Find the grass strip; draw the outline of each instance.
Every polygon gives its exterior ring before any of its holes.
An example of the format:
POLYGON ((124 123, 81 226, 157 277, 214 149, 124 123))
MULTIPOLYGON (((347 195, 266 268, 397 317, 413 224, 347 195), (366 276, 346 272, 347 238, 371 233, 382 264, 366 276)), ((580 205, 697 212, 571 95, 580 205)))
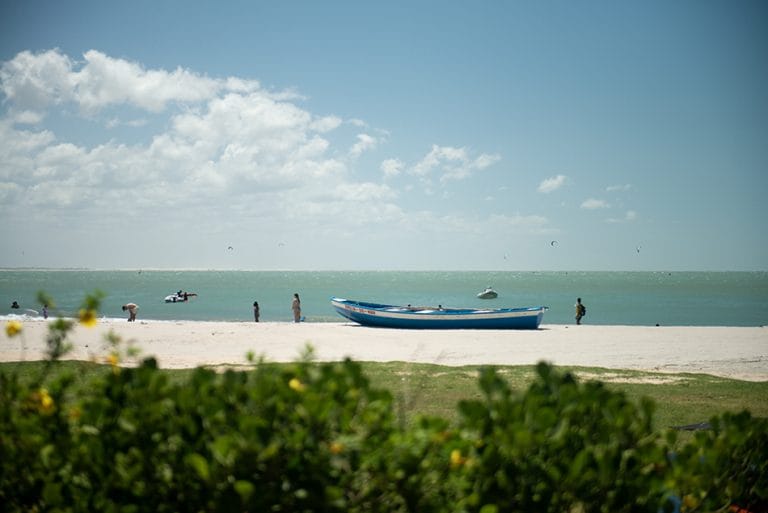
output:
MULTIPOLYGON (((753 382, 722 378, 701 374, 676 374, 584 367, 559 367, 560 370, 571 372, 581 381, 599 381, 612 390, 624 392, 634 402, 643 397, 651 398, 657 406, 653 424, 656 429, 699 423, 721 413, 748 410, 756 417, 768 417, 768 382, 753 382)), ((477 382, 479 366, 454 367, 403 362, 362 362, 363 368, 373 386, 389 390, 395 398, 399 418, 407 424, 420 415, 439 416, 454 423, 458 417, 457 405, 460 400, 480 398, 481 394, 477 382)), ((58 361, 47 378, 51 380, 64 373, 72 373, 78 377, 73 390, 75 395, 94 378, 103 373, 108 366, 92 362, 70 361, 58 361)), ((534 366, 496 366, 497 371, 509 382, 513 390, 523 392, 534 379, 534 366)), ((40 375, 44 362, 0 362, 0 373, 16 372, 22 380, 30 380, 40 375)), ((164 369, 171 380, 183 381, 191 374, 191 369, 164 369)), ((219 366, 220 369, 248 370, 246 366, 219 366)))

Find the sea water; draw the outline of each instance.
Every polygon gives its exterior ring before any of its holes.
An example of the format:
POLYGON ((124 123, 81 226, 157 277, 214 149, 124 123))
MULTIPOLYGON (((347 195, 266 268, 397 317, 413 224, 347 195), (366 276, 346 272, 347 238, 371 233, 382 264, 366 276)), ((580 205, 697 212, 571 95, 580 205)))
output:
POLYGON ((573 324, 576 298, 581 297, 588 310, 583 323, 601 325, 760 326, 768 324, 768 272, 501 272, 305 271, 150 271, 42 270, 0 270, 0 318, 34 316, 42 310, 36 299, 38 291, 44 291, 54 298, 57 307, 49 309, 53 315, 75 316, 86 294, 98 290, 105 293, 99 314, 108 318, 128 318, 120 306, 131 301, 139 305, 138 320, 253 321, 253 302, 258 300, 262 321, 291 322, 291 301, 294 293, 300 293, 303 315, 307 322, 345 322, 329 305, 332 296, 387 304, 486 308, 548 306, 543 324, 573 324), (199 294, 185 303, 165 303, 163 298, 180 290, 199 294), (475 296, 489 285, 499 293, 495 300, 481 300, 475 296), (15 311, 9 307, 16 300, 21 308, 15 311))

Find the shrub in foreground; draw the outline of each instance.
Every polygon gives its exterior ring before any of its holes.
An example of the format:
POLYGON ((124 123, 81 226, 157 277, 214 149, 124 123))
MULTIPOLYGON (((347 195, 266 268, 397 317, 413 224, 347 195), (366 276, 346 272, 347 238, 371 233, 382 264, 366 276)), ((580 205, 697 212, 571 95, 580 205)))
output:
POLYGON ((466 501, 472 505, 494 504, 500 511, 655 511, 665 498, 666 450, 652 430, 652 405, 645 400, 638 407, 621 394, 610 391, 597 381, 579 385, 571 375, 557 373, 549 365, 539 364, 538 371, 539 379, 533 383, 525 394, 515 395, 501 378, 490 370, 483 373, 479 381, 485 398, 480 401, 465 402, 460 405, 463 424, 468 430, 474 449, 470 455, 474 463, 468 471, 469 492, 466 501))
MULTIPOLYGON (((524 392, 515 392, 490 368, 480 375, 481 400, 459 403, 460 419, 455 426, 440 418, 420 418, 408 427, 394 420, 390 393, 372 388, 356 362, 312 363, 310 357, 286 367, 259 362, 252 371, 216 373, 199 367, 183 382, 171 382, 150 357, 134 368, 118 367, 114 355, 109 366, 78 395, 72 392, 76 377, 22 380, 14 373, 0 372, 0 511, 254 511, 465 512, 721 511, 735 504, 752 512, 768 511, 768 423, 744 413, 713 418, 711 430, 699 432, 686 443, 677 442, 674 433, 661 434, 651 431, 653 407, 647 400, 637 404, 597 382, 581 383, 545 364, 538 365, 536 381, 524 392)), ((55 336, 48 343, 62 345, 65 336, 55 336)), ((51 365, 60 352, 52 351, 51 365)))
POLYGON ((346 511, 351 498, 360 501, 365 490, 355 490, 354 470, 363 450, 385 446, 391 430, 389 393, 370 389, 357 364, 350 362, 320 366, 301 364, 288 368, 261 364, 255 372, 229 372, 219 375, 210 370, 196 369, 187 382, 173 385, 150 358, 136 368, 115 368, 90 385, 88 394, 74 399, 67 396, 68 380, 44 390, 28 391, 13 377, 3 375, 0 382, 0 467, 0 502, 15 510, 59 508, 72 511, 132 510, 137 511, 267 511, 279 504, 282 511, 346 511))

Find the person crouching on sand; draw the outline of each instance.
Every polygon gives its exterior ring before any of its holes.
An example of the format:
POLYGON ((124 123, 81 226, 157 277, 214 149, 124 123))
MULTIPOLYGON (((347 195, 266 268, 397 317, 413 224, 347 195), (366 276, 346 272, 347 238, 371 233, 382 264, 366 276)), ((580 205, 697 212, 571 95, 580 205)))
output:
POLYGON ((136 313, 139 307, 135 304, 133 303, 129 303, 127 304, 122 306, 122 310, 124 311, 128 310, 129 314, 128 322, 134 322, 136 319, 136 313))

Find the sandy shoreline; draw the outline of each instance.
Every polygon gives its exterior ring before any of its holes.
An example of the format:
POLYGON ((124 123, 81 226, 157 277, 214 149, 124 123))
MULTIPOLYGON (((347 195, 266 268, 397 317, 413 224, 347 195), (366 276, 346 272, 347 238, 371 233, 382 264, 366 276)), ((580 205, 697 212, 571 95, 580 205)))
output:
MULTIPOLYGON (((676 327, 544 325, 538 330, 400 330, 362 327, 351 323, 249 323, 245 322, 151 321, 128 322, 108 321, 89 329, 78 325, 70 339, 75 345, 67 359, 86 360, 95 355, 105 356, 104 336, 111 330, 127 341, 132 340, 143 356, 156 356, 162 368, 188 368, 201 365, 246 364, 249 351, 270 361, 284 362, 296 360, 308 343, 314 347, 317 361, 334 361, 349 357, 359 361, 403 361, 454 366, 480 364, 513 365, 529 365, 544 360, 555 364, 681 373, 701 373, 752 381, 768 381, 768 329, 760 327, 676 327)), ((22 359, 22 338, 7 339, 4 329, 0 337, 0 362, 44 359, 47 323, 43 321, 26 321, 22 330, 26 349, 22 359)))

